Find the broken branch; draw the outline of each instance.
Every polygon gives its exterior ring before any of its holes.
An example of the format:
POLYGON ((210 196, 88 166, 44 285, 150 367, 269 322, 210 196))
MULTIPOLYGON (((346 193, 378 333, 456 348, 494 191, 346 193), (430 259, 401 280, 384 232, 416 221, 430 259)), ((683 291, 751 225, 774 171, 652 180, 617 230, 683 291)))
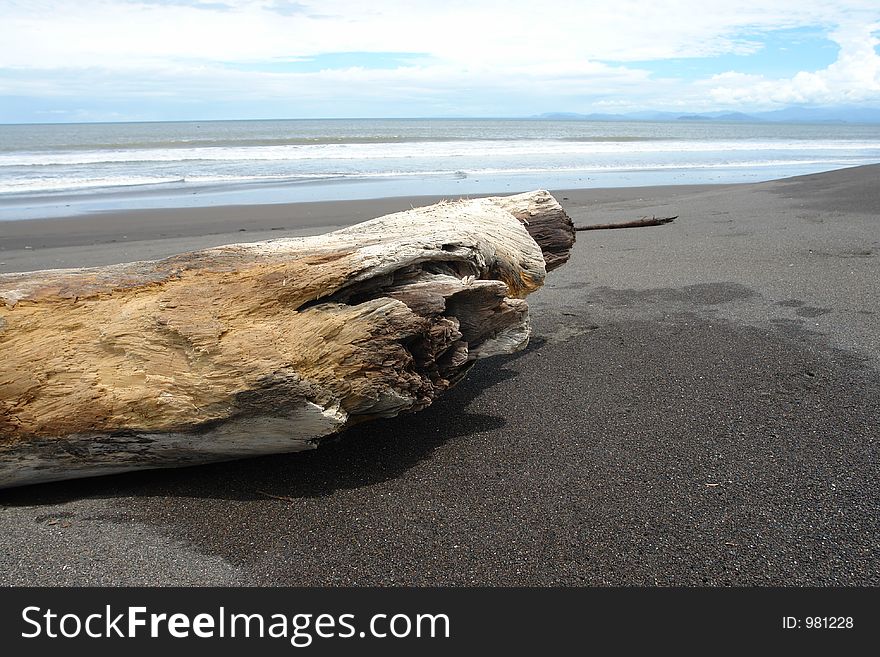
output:
POLYGON ((576 226, 574 231, 602 230, 609 229, 632 228, 663 225, 674 221, 678 216, 669 217, 643 217, 639 219, 615 223, 596 224, 584 226, 576 226))

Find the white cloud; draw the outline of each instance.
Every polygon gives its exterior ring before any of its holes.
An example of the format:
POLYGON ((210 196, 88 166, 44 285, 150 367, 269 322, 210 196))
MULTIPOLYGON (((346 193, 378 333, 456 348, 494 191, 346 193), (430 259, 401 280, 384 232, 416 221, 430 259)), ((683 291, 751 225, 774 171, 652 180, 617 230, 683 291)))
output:
POLYGON ((690 48, 701 52, 730 47, 723 35, 729 20, 715 20, 715 29, 708 31, 690 21, 680 25, 680 2, 660 13, 623 0, 613 12, 585 3, 548 3, 537 8, 533 3, 445 3, 395 2, 371 3, 323 0, 308 11, 309 2, 297 3, 298 11, 278 13, 276 2, 227 2, 231 9, 210 11, 198 2, 112 2, 108 0, 79 0, 75 3, 51 1, 42 3, 0 2, 4 18, 0 46, 0 66, 119 65, 130 59, 157 58, 198 58, 212 60, 244 60, 346 51, 422 51, 453 60, 485 61, 544 57, 548 52, 578 54, 597 59, 626 59, 631 52, 638 58, 690 48), (655 29, 665 24, 678 26, 671 30, 655 29), (333 18, 312 18, 319 13, 333 18))
POLYGON ((587 1, 376 0, 113 0, 0 0, 0 94, 42 97, 86 96, 109 99, 133 97, 221 100, 239 98, 326 102, 387 99, 440 101, 445 94, 453 112, 467 100, 474 107, 510 108, 510 114, 582 107, 692 107, 880 101, 875 32, 880 18, 877 0, 742 0, 736 3, 681 0, 647 3, 641 0, 587 1), (782 81, 730 72, 697 83, 681 79, 655 79, 639 68, 638 61, 750 53, 760 49, 760 32, 803 26, 823 28, 841 47, 839 60, 823 71, 806 71, 782 81), (334 52, 424 52, 425 60, 383 70, 356 68, 309 73, 247 72, 229 69, 228 63, 303 58, 334 52))
POLYGON ((189 59, 237 61, 313 55, 326 52, 377 51, 425 52, 448 61, 519 64, 550 59, 627 61, 753 51, 756 43, 737 36, 744 30, 774 29, 809 24, 836 24, 844 20, 855 22, 878 11, 876 1, 853 0, 835 4, 805 0, 747 0, 707 7, 705 0, 673 0, 651 3, 635 0, 608 2, 511 0, 506 2, 390 0, 368 3, 361 0, 303 0, 299 2, 268 0, 201 2, 194 0, 96 0, 21 2, 1 1, 0 66, 116 66, 156 59, 189 59))
POLYGON ((849 24, 840 26, 828 36, 841 47, 836 61, 823 70, 813 72, 803 71, 787 79, 769 79, 760 75, 745 75, 733 72, 729 72, 715 76, 706 83, 709 95, 718 104, 730 106, 747 105, 765 107, 795 104, 821 105, 880 102, 880 56, 876 49, 880 41, 875 35, 880 29, 880 22, 865 24, 849 24))

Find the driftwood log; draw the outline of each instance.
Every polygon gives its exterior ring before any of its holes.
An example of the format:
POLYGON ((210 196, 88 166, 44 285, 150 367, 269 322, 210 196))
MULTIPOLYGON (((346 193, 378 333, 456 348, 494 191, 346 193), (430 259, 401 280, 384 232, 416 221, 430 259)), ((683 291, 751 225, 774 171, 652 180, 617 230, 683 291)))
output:
POLYGON ((170 467, 314 448, 321 438, 356 422, 422 409, 462 378, 475 360, 524 348, 530 335, 526 296, 542 285, 546 271, 566 262, 575 234, 571 220, 548 192, 540 191, 509 197, 457 201, 393 214, 321 236, 230 245, 153 261, 94 268, 44 271, 0 275, 0 487, 149 468, 170 467))

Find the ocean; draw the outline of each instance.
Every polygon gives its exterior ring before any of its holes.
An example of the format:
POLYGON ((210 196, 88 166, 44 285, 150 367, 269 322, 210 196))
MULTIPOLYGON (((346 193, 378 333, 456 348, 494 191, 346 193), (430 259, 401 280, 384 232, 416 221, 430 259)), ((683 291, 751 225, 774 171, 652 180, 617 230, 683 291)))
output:
POLYGON ((880 125, 844 124, 719 123, 706 121, 614 122, 568 120, 460 119, 357 120, 343 119, 80 124, 0 125, 0 220, 60 216, 106 209, 200 206, 368 198, 402 195, 467 195, 496 192, 509 193, 537 188, 555 189, 680 184, 752 182, 880 162, 880 125))

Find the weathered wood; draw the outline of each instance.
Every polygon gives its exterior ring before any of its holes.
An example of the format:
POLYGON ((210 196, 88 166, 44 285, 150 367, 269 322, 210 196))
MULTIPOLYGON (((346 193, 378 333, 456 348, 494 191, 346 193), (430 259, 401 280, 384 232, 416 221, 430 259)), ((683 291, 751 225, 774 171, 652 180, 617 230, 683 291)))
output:
POLYGON ((94 268, 0 275, 0 487, 145 468, 167 467, 313 448, 323 437, 355 422, 422 409, 463 376, 476 359, 522 349, 529 337, 528 307, 523 298, 542 285, 546 270, 563 264, 574 241, 574 227, 550 193, 540 191, 511 197, 458 201, 389 215, 321 236, 229 245, 160 260, 94 268))
POLYGON ((664 225, 673 222, 678 216, 669 217, 643 217, 639 219, 614 223, 594 224, 583 226, 576 226, 574 231, 583 231, 630 228, 644 227, 664 225))

